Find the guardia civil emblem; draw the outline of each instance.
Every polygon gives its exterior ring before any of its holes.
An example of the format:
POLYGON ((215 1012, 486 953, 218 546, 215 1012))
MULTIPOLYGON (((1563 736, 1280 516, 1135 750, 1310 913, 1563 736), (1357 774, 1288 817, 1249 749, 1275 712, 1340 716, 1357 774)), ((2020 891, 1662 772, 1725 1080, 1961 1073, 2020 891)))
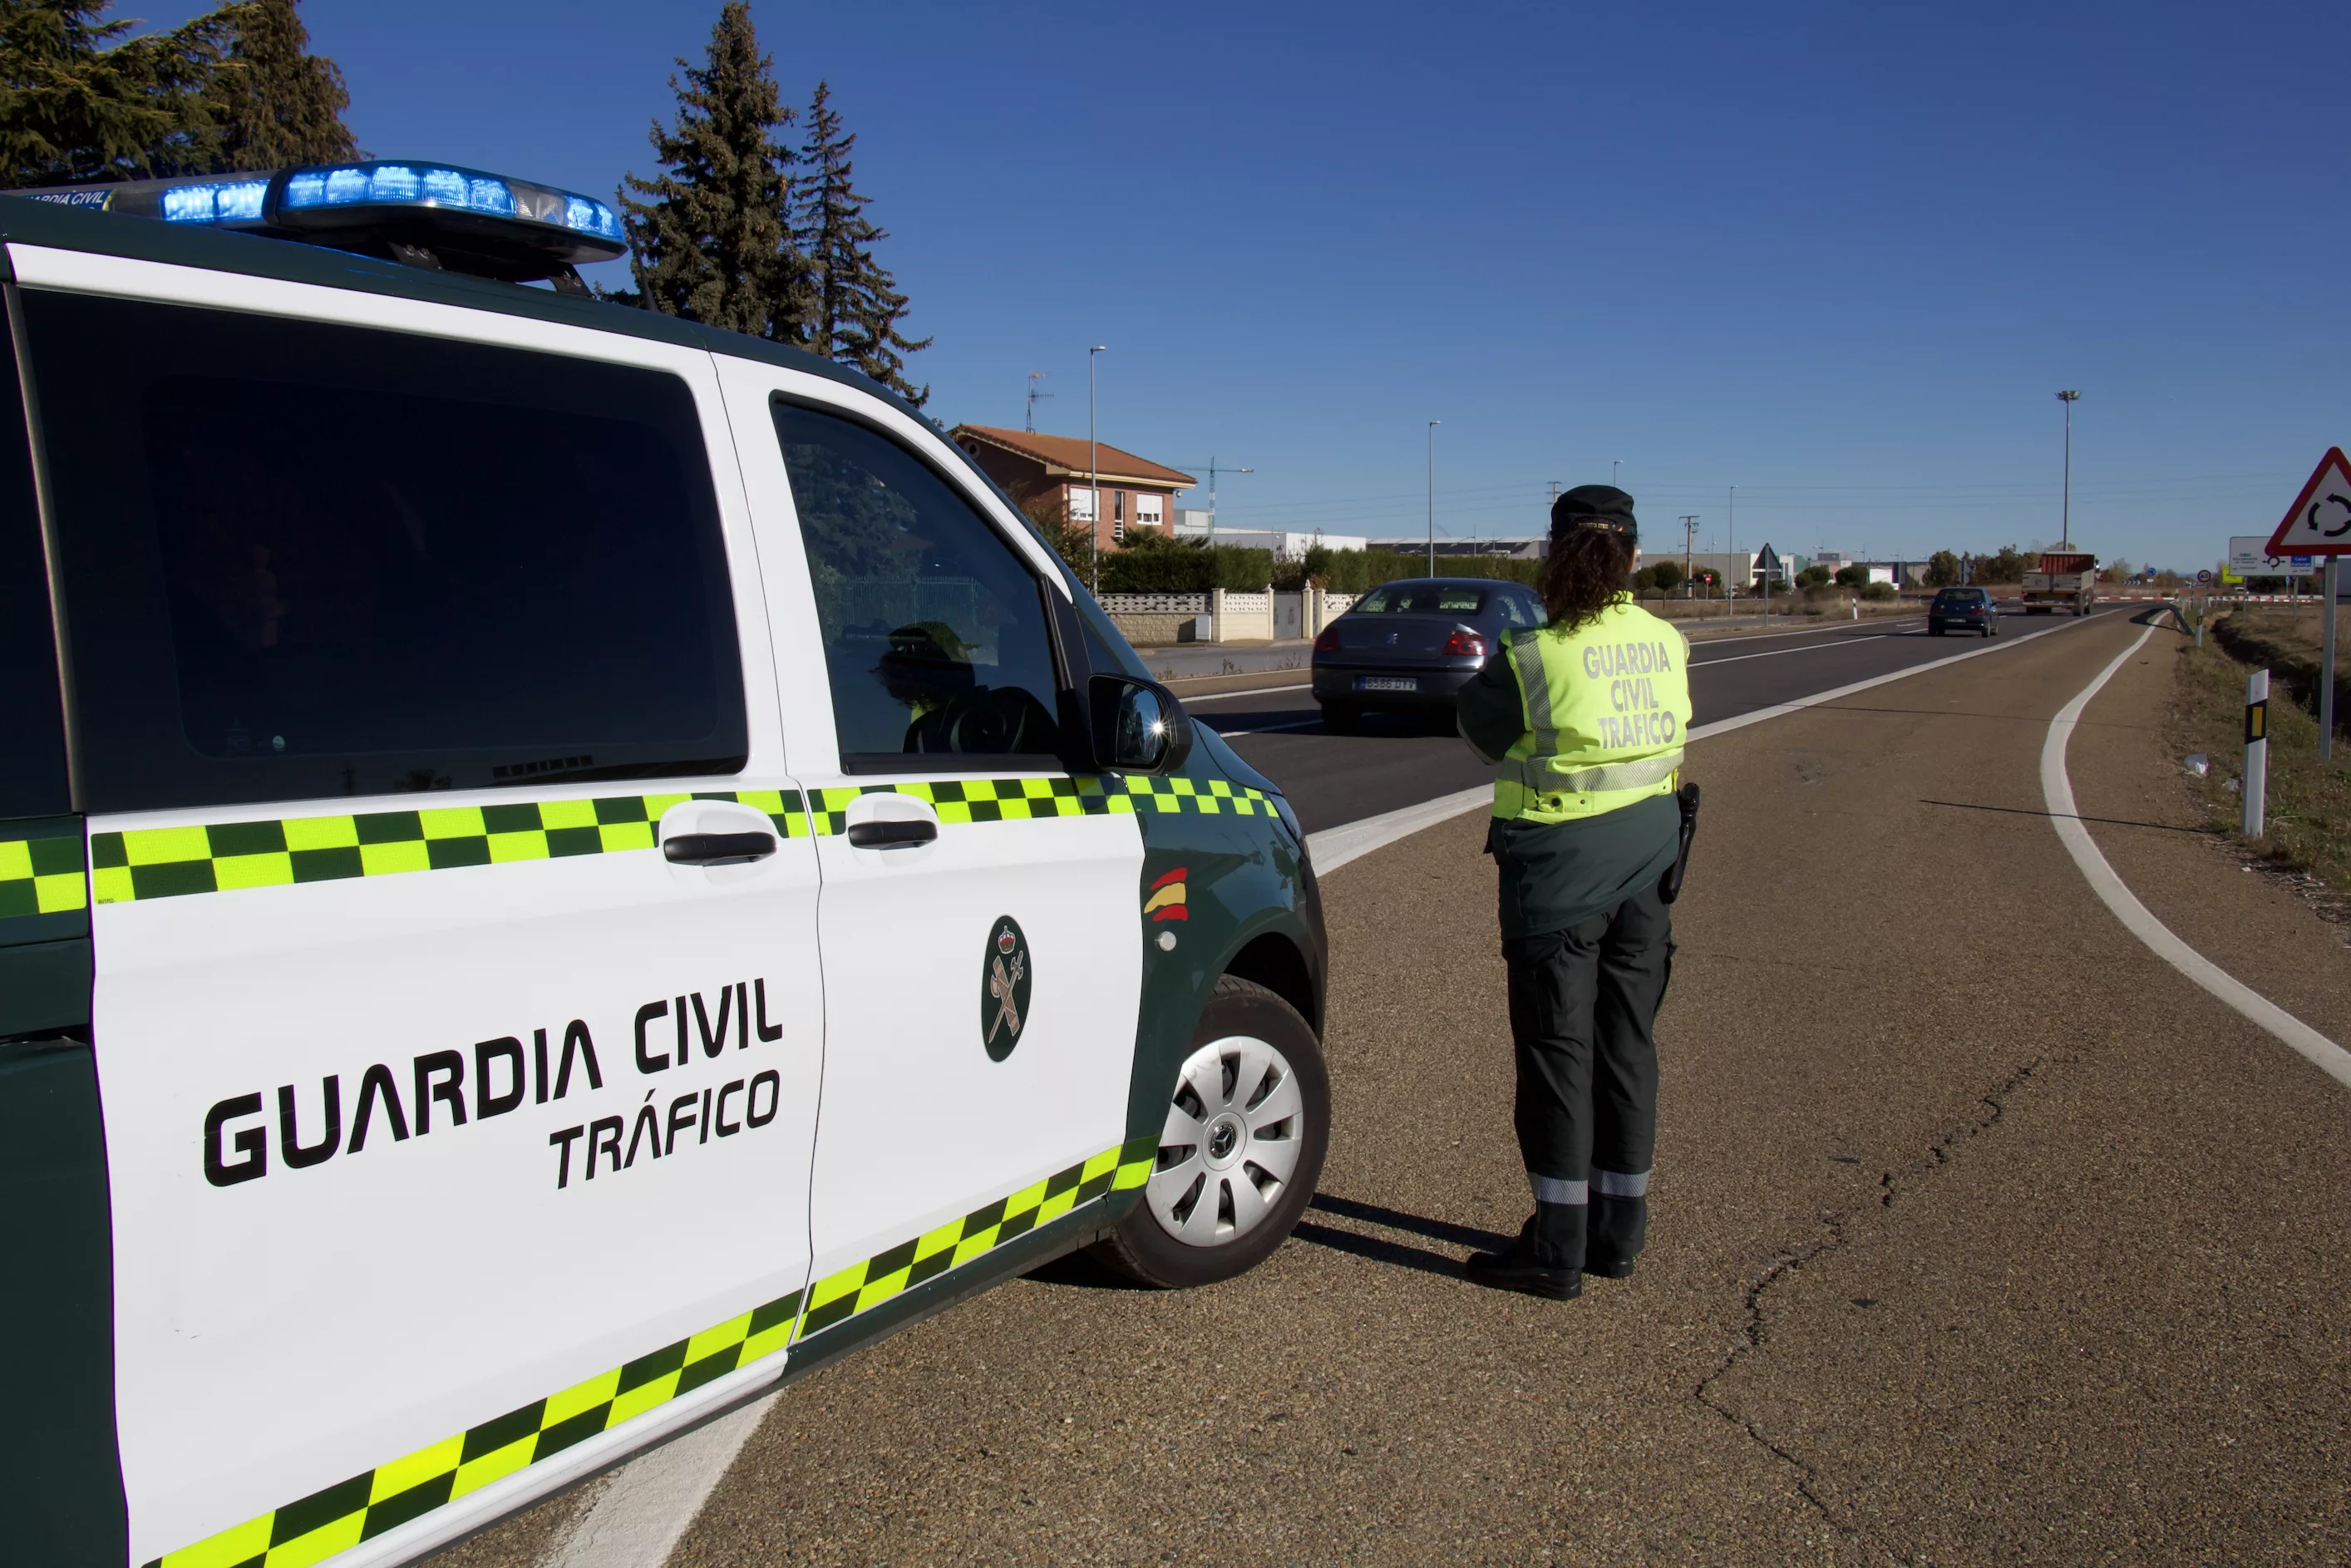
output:
POLYGON ((1006 915, 994 922, 984 959, 981 1013, 984 1046, 991 1061, 1006 1061, 1019 1041, 1028 1019, 1032 981, 1030 951, 1024 934, 1016 921, 1006 915))

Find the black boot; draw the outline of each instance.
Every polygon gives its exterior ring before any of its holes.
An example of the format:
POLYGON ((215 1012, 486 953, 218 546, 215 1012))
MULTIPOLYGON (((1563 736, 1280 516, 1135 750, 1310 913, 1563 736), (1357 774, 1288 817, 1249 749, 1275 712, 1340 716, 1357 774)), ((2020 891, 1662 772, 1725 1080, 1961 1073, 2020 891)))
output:
POLYGON ((1506 1250, 1474 1254, 1465 1264, 1465 1275, 1472 1283, 1556 1300, 1573 1300, 1580 1295, 1586 1206, 1538 1204, 1536 1214, 1529 1218, 1518 1238, 1506 1250))
POLYGON ((1588 1274, 1615 1280, 1629 1279, 1646 1239, 1646 1197, 1615 1197, 1594 1191, 1591 1196, 1588 1242, 1583 1269, 1588 1274))

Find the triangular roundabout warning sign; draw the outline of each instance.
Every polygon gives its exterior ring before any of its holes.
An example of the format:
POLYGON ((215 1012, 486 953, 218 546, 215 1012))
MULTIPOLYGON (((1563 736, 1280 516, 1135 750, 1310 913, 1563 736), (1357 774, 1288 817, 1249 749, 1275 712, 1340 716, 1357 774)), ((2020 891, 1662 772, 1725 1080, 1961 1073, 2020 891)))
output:
POLYGON ((2351 464, 2338 446, 2330 449, 2269 541, 2266 553, 2273 558, 2320 555, 2351 555, 2351 464))

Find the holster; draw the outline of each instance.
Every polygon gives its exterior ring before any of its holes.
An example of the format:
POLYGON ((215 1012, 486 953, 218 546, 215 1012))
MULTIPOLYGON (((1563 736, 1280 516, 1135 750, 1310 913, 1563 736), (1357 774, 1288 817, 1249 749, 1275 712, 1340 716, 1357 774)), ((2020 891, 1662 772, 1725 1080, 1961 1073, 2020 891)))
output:
POLYGON ((1681 812, 1677 856, 1660 879, 1657 888, 1660 903, 1672 904, 1679 895, 1696 831, 1700 799, 1699 786, 1693 782, 1683 784, 1676 796, 1681 812))

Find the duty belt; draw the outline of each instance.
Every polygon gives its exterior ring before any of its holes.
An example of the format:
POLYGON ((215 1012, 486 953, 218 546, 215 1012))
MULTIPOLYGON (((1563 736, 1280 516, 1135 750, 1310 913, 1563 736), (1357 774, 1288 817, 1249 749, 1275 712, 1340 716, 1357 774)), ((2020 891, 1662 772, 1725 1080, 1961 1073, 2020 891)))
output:
POLYGON ((1573 770, 1554 770, 1551 758, 1505 758, 1501 765, 1503 779, 1538 793, 1589 793, 1638 789, 1665 782, 1683 765, 1684 750, 1677 748, 1654 757, 1625 763, 1609 764, 1573 770))

